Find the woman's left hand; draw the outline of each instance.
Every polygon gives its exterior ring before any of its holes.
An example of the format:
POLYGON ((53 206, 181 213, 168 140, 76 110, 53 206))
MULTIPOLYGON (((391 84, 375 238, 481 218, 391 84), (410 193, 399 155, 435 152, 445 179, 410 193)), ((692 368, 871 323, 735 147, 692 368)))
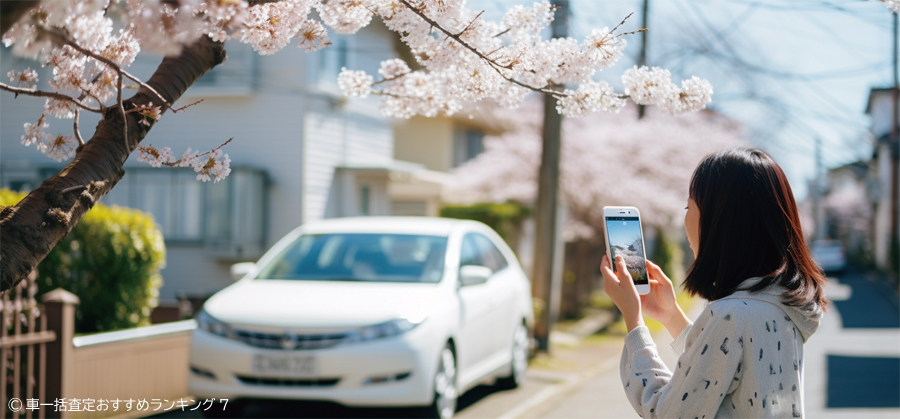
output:
POLYGON ((640 297, 629 273, 624 259, 620 256, 616 256, 616 273, 612 271, 608 256, 604 255, 601 265, 601 269, 604 279, 604 289, 622 313, 629 332, 639 326, 643 325, 640 297))

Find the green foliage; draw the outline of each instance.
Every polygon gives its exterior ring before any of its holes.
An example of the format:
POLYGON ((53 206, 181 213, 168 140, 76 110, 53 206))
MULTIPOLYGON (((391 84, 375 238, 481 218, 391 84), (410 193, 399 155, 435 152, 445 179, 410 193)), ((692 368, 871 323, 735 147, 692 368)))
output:
MULTIPOLYGON (((60 287, 77 295, 82 302, 76 307, 76 332, 83 333, 104 331, 148 325, 150 312, 158 304, 158 289, 162 284, 162 278, 158 271, 165 265, 165 247, 162 234, 156 227, 151 216, 137 210, 97 203, 38 266, 38 295, 60 287)), ((14 205, 26 195, 0 189, 0 205, 14 205)))
POLYGON ((677 286, 683 277, 684 269, 682 265, 683 253, 679 244, 668 236, 663 228, 658 228, 655 242, 652 251, 650 260, 657 264, 677 286))
POLYGON ((528 207, 516 202, 509 202, 505 203, 482 203, 466 206, 446 206, 440 209, 440 217, 474 220, 479 221, 489 226, 497 232, 507 243, 511 243, 515 241, 514 235, 516 234, 519 225, 530 213, 528 207))

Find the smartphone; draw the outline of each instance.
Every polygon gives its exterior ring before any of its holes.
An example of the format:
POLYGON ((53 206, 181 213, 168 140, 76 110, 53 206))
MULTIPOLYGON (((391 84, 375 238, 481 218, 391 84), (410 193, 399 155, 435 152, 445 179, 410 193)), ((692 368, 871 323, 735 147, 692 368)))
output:
POLYGON ((649 279, 646 267, 645 249, 639 210, 635 207, 621 207, 605 206, 603 210, 606 234, 607 251, 614 273, 617 269, 615 261, 617 256, 622 256, 625 260, 627 268, 639 294, 643 295, 648 294, 650 290, 649 279))

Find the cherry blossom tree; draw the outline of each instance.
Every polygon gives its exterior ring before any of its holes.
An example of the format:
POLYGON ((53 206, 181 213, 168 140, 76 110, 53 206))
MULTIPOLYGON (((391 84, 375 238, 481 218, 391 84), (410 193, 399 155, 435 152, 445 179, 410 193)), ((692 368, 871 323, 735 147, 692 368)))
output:
MULTIPOLYGON (((600 112, 581 119, 566 119, 563 126, 560 189, 561 199, 568 205, 570 216, 564 231, 567 242, 603 235, 602 207, 607 205, 634 206, 640 208, 643 224, 666 228, 680 225, 686 204, 689 181, 695 167, 706 154, 743 143, 739 124, 713 111, 703 111, 678 117, 667 116, 659 109, 651 108, 643 120, 600 112)), ((485 152, 454 170, 451 184, 445 193, 445 199, 459 203, 516 201, 532 203, 537 194, 537 179, 541 147, 540 126, 535 122, 540 120, 541 109, 538 101, 530 101, 517 112, 503 112, 502 118, 511 119, 519 129, 484 140, 485 152)), ((629 107, 627 113, 636 115, 636 110, 629 107)))
POLYGON ((273 54, 293 43, 309 52, 329 46, 328 30, 351 35, 378 17, 410 48, 421 70, 412 71, 406 62, 394 59, 383 62, 378 76, 344 68, 337 81, 345 94, 352 97, 381 96, 384 115, 406 118, 416 115, 454 114, 467 104, 489 98, 511 108, 522 102, 529 91, 557 96, 561 114, 578 117, 597 110, 619 111, 629 99, 638 104, 655 104, 666 113, 677 114, 701 109, 711 100, 712 88, 707 81, 694 77, 676 86, 667 70, 656 68, 632 68, 623 73, 624 91, 617 94, 608 83, 593 81, 591 75, 614 64, 622 55, 626 42, 620 26, 593 30, 585 39, 545 39, 541 32, 552 21, 554 10, 547 1, 511 8, 499 22, 485 19, 479 11, 467 8, 465 0, 59 0, 2 2, 2 40, 17 55, 32 58, 54 70, 49 90, 37 90, 37 73, 28 67, 8 73, 10 83, 0 83, 0 89, 16 95, 46 97, 45 111, 26 126, 22 142, 59 161, 73 159, 60 173, 46 181, 17 205, 0 211, 0 290, 8 289, 26 276, 96 202, 113 188, 124 174, 123 163, 131 153, 138 151, 138 159, 154 166, 193 166, 199 180, 220 180, 230 172, 229 158, 220 147, 203 152, 188 150, 178 159, 172 149, 139 144, 167 112, 186 111, 172 107, 190 85, 226 58, 223 41, 237 39, 264 55, 273 54), (165 57, 149 80, 139 80, 126 70, 142 50, 158 53, 165 57), (103 116, 93 135, 84 140, 77 125, 82 112, 94 112, 103 116), (72 134, 47 134, 47 117, 72 119, 72 134), (131 85, 138 91, 128 99, 122 96, 131 85), (572 89, 552 87, 565 83, 572 89))

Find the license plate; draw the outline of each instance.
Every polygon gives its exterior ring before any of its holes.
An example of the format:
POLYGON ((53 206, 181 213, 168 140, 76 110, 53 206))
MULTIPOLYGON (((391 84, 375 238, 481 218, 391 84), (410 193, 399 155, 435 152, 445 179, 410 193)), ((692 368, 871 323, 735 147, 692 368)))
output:
POLYGON ((256 354, 253 360, 253 367, 254 373, 272 376, 309 377, 317 375, 318 371, 318 365, 316 357, 311 355, 303 356, 280 356, 256 354))

